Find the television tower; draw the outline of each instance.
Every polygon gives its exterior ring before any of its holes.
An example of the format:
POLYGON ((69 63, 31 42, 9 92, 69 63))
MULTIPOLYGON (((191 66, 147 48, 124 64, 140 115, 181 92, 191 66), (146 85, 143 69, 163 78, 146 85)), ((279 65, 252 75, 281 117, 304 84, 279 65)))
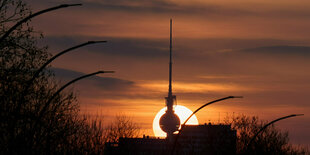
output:
POLYGON ((162 130, 167 133, 167 139, 172 140, 174 131, 177 131, 180 125, 180 120, 178 116, 174 113, 173 105, 175 100, 176 100, 176 96, 172 94, 172 19, 170 19, 170 52, 169 71, 169 86, 168 95, 166 98, 165 96, 167 109, 165 114, 161 116, 159 123, 162 130))

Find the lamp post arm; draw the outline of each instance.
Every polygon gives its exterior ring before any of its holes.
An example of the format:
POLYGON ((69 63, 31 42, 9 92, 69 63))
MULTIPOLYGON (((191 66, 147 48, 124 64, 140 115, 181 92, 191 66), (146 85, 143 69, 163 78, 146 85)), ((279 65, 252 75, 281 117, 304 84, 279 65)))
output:
POLYGON ((73 80, 72 80, 64 85, 54 93, 52 97, 46 102, 42 110, 41 109, 41 113, 40 113, 38 118, 42 117, 42 116, 47 109, 48 107, 56 96, 63 90, 70 85, 74 83, 75 83, 75 82, 88 77, 93 76, 97 74, 106 73, 114 73, 114 71, 98 71, 93 73, 92 73, 85 75, 84 75, 73 80))
MULTIPOLYGON (((99 71, 92 73, 78 77, 78 78, 72 80, 64 85, 54 93, 52 97, 46 102, 42 110, 40 111, 42 112, 39 112, 38 116, 35 121, 33 125, 33 129, 34 129, 35 129, 39 122, 40 118, 42 118, 49 105, 50 105, 52 101, 60 92, 73 83, 82 79, 92 76, 103 73, 114 73, 114 71, 99 71)), ((32 135, 34 136, 35 132, 34 130, 33 130, 32 135)))
POLYGON ((228 97, 221 98, 207 103, 203 105, 194 111, 184 122, 181 126, 181 130, 180 128, 178 135, 177 133, 173 146, 171 153, 171 155, 175 154, 174 153, 175 148, 177 143, 177 141, 183 129, 183 127, 192 116, 200 110, 205 107, 214 103, 228 99, 235 98, 244 98, 241 96, 226 96, 228 97))
POLYGON ((250 151, 249 150, 249 148, 256 137, 269 126, 275 123, 276 122, 280 121, 281 120, 293 117, 305 115, 303 114, 290 114, 292 115, 285 116, 274 120, 270 122, 261 128, 251 139, 247 145, 247 149, 246 152, 250 151))
POLYGON ((1 43, 8 37, 10 33, 16 29, 17 27, 26 22, 32 18, 44 13, 56 10, 62 8, 64 8, 74 6, 80 6, 83 4, 64 4, 57 6, 42 10, 37 12, 33 14, 31 14, 18 22, 9 29, 0 39, 0 43, 1 43))
POLYGON ((102 43, 108 42, 106 41, 89 41, 84 43, 83 43, 72 47, 62 51, 52 57, 41 66, 34 74, 32 78, 32 79, 29 80, 27 85, 26 90, 27 92, 28 86, 29 88, 31 84, 34 80, 45 67, 58 57, 68 52, 81 47, 91 44, 102 43))
POLYGON ((182 126, 186 124, 189 119, 196 113, 203 108, 216 102, 222 101, 227 99, 234 98, 242 98, 242 96, 228 96, 226 97, 212 101, 205 104, 197 109, 186 119, 182 125, 182 126))
MULTIPOLYGON (((48 60, 36 71, 35 72, 30 80, 26 82, 25 87, 25 89, 23 91, 21 96, 24 97, 26 92, 28 91, 30 87, 33 82, 38 76, 40 72, 42 72, 45 67, 58 57, 68 52, 73 50, 90 44, 103 43, 108 42, 106 41, 90 41, 83 43, 69 48, 60 52, 52 57, 48 60)), ((17 111, 19 111, 21 107, 21 104, 19 104, 17 108, 17 111)), ((22 102, 20 103, 23 103, 24 99, 22 97, 22 102)))

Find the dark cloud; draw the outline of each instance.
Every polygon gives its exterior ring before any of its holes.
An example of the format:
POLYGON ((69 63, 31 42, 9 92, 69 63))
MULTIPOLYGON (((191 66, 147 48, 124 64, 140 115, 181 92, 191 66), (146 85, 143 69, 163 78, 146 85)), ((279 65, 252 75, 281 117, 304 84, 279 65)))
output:
POLYGON ((306 56, 310 56, 310 47, 306 46, 289 46, 286 45, 282 46, 275 46, 259 47, 255 48, 247 49, 240 50, 240 52, 253 53, 270 54, 275 54, 280 56, 281 55, 291 55, 306 56))
MULTIPOLYGON (((299 45, 305 42, 300 42, 288 40, 264 39, 245 39, 223 38, 204 38, 198 39, 178 38, 174 38, 174 56, 178 57, 181 55, 191 56, 195 55, 202 56, 199 54, 230 53, 236 53, 240 52, 249 53, 262 53, 269 54, 267 53, 292 54, 309 54, 310 47, 306 46, 294 46, 294 44, 299 45), (278 44, 284 44, 281 46, 278 44)), ((140 39, 139 38, 105 37, 81 36, 46 36, 41 42, 41 44, 48 44, 50 48, 59 50, 68 48, 85 42, 89 40, 107 40, 107 43, 90 45, 80 48, 90 52, 94 52, 111 55, 148 58, 167 57, 169 44, 169 39, 148 39, 144 38, 140 39)))
MULTIPOLYGON (((259 50, 260 48, 267 47, 281 47, 276 45, 284 45, 283 48, 286 47, 300 47, 296 45, 306 44, 305 43, 305 41, 299 41, 280 39, 250 39, 228 38, 208 38, 192 39, 180 38, 176 38, 175 45, 176 50, 182 52, 182 54, 191 53, 210 54, 219 53, 228 53, 237 52, 255 49, 259 50)), ((274 49, 269 49, 272 50, 274 49)))
POLYGON ((262 5, 256 5, 257 9, 249 9, 245 7, 238 7, 231 5, 216 4, 206 3, 200 3, 196 2, 195 4, 191 3, 182 3, 174 2, 167 0, 135 0, 131 1, 123 0, 102 0, 104 1, 97 0, 99 1, 86 2, 86 6, 90 6, 93 8, 98 8, 110 10, 115 10, 127 12, 131 12, 146 13, 150 12, 152 13, 167 14, 171 13, 175 15, 176 14, 193 15, 198 15, 206 17, 236 18, 241 17, 255 17, 259 16, 281 18, 288 18, 299 17, 308 18, 310 14, 309 9, 299 9, 295 10, 290 7, 285 7, 281 8, 273 7, 273 9, 269 9, 262 5))
POLYGON ((82 6, 88 9, 98 9, 103 10, 101 9, 110 10, 120 10, 130 12, 141 12, 141 11, 145 12, 149 12, 166 11, 164 12, 171 11, 175 10, 174 11, 178 10, 178 5, 174 3, 163 0, 130 0, 132 1, 124 0, 95 0, 91 1, 79 0, 63 1, 65 0, 47 0, 43 2, 38 0, 34 0, 30 2, 28 2, 34 5, 40 5, 38 4, 44 5, 48 5, 67 4, 71 4, 80 3, 84 5, 82 6))
POLYGON ((247 9, 245 6, 244 8, 231 5, 230 6, 221 4, 201 3, 196 2, 195 4, 191 3, 183 3, 175 2, 167 0, 130 0, 132 1, 124 0, 96 0, 92 1, 79 1, 85 4, 86 7, 90 7, 94 9, 102 9, 118 11, 126 12, 147 13, 152 13, 167 14, 171 13, 174 14, 195 15, 199 15, 207 17, 217 17, 221 16, 223 18, 234 18, 242 16, 270 16, 278 18, 297 17, 309 17, 310 13, 307 9, 301 10, 295 10, 288 7, 286 8, 280 8, 268 9, 264 8, 264 5, 259 5, 255 6, 260 8, 258 9, 247 9))
POLYGON ((133 57, 137 57, 149 59, 150 58, 167 57, 168 55, 168 41, 159 40, 137 39, 132 38, 128 39, 122 38, 107 38, 107 40, 109 40, 107 44, 100 49, 98 48, 94 48, 90 47, 90 50, 93 50, 102 53, 112 55, 119 55, 133 57))
MULTIPOLYGON (((101 77, 99 73, 97 76, 88 77, 87 79, 81 80, 81 82, 77 82, 87 87, 95 87, 99 89, 100 90, 118 91, 122 91, 126 90, 134 85, 134 82, 126 80, 119 79, 117 78, 105 77, 101 77)), ((51 68, 51 69, 55 74, 56 78, 59 79, 64 82, 68 82, 72 80, 81 76, 85 75, 87 74, 71 70, 59 68, 51 68)))
POLYGON ((271 9, 263 5, 256 5, 257 9, 248 9, 254 6, 252 4, 245 7, 237 7, 234 5, 224 5, 220 3, 192 3, 191 2, 185 3, 180 3, 176 1, 175 2, 167 0, 105 0, 90 0, 92 1, 84 0, 47 0, 45 1, 33 0, 28 2, 35 6, 43 6, 47 7, 59 4, 82 3, 83 7, 79 10, 90 11, 94 11, 98 10, 105 11, 115 11, 135 13, 150 13, 165 14, 171 16, 179 14, 188 15, 208 17, 219 17, 229 19, 229 18, 248 17, 272 17, 277 19, 282 18, 284 19, 297 17, 308 18, 310 14, 309 8, 297 9, 293 9, 287 4, 282 7, 275 7, 276 5, 271 9))
POLYGON ((135 13, 152 13, 163 14, 178 15, 176 14, 193 15, 216 16, 230 15, 229 17, 249 15, 254 13, 254 12, 244 9, 229 7, 213 4, 204 4, 196 5, 189 3, 179 3, 166 0, 135 0, 131 1, 125 0, 95 0, 91 1, 81 0, 69 1, 59 0, 55 1, 49 0, 43 2, 41 1, 36 0, 29 2, 31 5, 38 6, 43 6, 47 7, 59 4, 71 4, 79 3, 83 4, 81 10, 90 11, 99 11, 97 10, 106 11, 115 11, 135 13))
MULTIPOLYGON (((195 39, 175 38, 173 52, 174 60, 174 72, 176 73, 178 80, 186 80, 189 75, 197 76, 202 75, 228 77, 226 78, 209 78, 208 81, 213 82, 238 82, 243 81, 252 82, 259 81, 263 83, 269 78, 269 80, 278 79, 279 75, 276 72, 288 70, 292 72, 306 68, 309 64, 309 46, 294 46, 294 44, 300 45, 295 41, 264 39, 195 39), (263 78, 262 74, 268 74, 268 77, 263 78), (289 45, 275 46, 279 44, 287 44, 289 45)), ((109 40, 104 44, 91 45, 81 48, 82 52, 74 54, 67 54, 73 59, 70 61, 85 60, 86 66, 88 61, 92 61, 98 64, 103 64, 108 65, 107 68, 113 68, 120 74, 131 74, 131 72, 136 72, 135 77, 145 78, 150 77, 151 79, 158 78, 166 78, 166 72, 169 53, 167 48, 169 44, 168 39, 147 39, 125 38, 106 38, 88 37, 75 36, 71 37, 47 37, 46 42, 52 46, 60 49, 64 49, 74 45, 79 44, 88 40, 109 40)), ((291 81, 304 81, 305 74, 297 73, 299 74, 280 79, 283 83, 291 81)), ((61 51, 59 50, 49 50, 52 51, 61 51)))
MULTIPOLYGON (((148 39, 126 38, 114 38, 106 37, 108 38, 100 37, 96 37, 74 36, 70 37, 62 36, 48 36, 41 41, 42 44, 48 44, 50 48, 54 51, 59 51, 85 42, 89 40, 107 40, 108 42, 106 43, 90 45, 80 48, 89 52, 95 52, 100 54, 109 55, 119 56, 132 57, 136 57, 146 59, 151 59, 163 57, 167 57, 169 53, 168 52, 169 40, 157 39, 148 39)), ((174 56, 178 56, 177 52, 174 56)))

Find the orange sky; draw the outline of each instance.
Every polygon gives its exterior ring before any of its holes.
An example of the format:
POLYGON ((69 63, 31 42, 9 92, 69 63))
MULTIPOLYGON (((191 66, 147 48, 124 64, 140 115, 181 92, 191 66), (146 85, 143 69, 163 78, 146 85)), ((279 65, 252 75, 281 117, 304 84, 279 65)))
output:
MULTIPOLYGON (((84 73, 90 73, 101 69, 108 70, 115 70, 116 74, 108 75, 102 75, 75 84, 74 88, 78 93, 82 112, 103 115, 107 122, 120 113, 132 116, 143 128, 147 134, 152 134, 152 121, 159 110, 163 107, 168 89, 168 75, 169 19, 173 17, 173 66, 173 90, 177 97, 178 104, 183 105, 192 110, 209 101, 230 95, 242 95, 244 99, 236 99, 215 104, 199 112, 197 116, 200 123, 222 121, 225 116, 236 114, 256 115, 264 119, 270 120, 293 113, 302 113, 306 116, 283 121, 276 124, 279 128, 290 131, 290 137, 293 143, 310 145, 310 108, 308 96, 310 91, 310 75, 308 71, 310 66, 310 2, 306 0, 278 0, 274 1, 246 0, 197 0, 193 1, 141 0, 79 0, 72 3, 83 2, 83 7, 67 8, 47 14, 32 20, 36 29, 44 32, 45 38, 41 43, 50 47, 50 52, 54 54, 62 49, 90 40, 108 40, 107 44, 89 46, 63 56, 53 63, 53 67, 56 72, 56 76, 64 82, 84 73)), ((29 2, 34 11, 71 1, 54 0, 43 1, 36 0, 29 2)))

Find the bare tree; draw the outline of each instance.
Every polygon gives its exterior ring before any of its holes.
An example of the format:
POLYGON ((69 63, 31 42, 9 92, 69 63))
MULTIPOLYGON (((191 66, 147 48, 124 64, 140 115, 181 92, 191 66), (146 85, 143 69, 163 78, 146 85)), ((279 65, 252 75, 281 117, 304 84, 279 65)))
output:
POLYGON ((252 137, 266 124, 269 122, 261 120, 256 116, 251 117, 244 115, 240 115, 238 116, 229 118, 228 116, 225 120, 226 124, 231 124, 233 129, 237 130, 237 154, 286 154, 291 155, 298 154, 306 154, 308 149, 301 147, 295 147, 289 143, 288 132, 284 132, 280 130, 273 125, 272 125, 267 128, 257 137, 249 148, 251 149, 247 150, 247 146, 252 137))
MULTIPOLYGON (((78 115, 79 108, 74 93, 69 91, 61 93, 53 99, 53 101, 41 115, 44 105, 60 87, 54 77, 52 72, 47 69, 40 73, 38 77, 32 83, 29 88, 26 88, 27 83, 32 77, 35 71, 43 64, 47 61, 50 55, 47 51, 47 47, 38 47, 37 40, 44 36, 34 31, 28 22, 16 28, 5 40, 0 43, 0 140, 0 154, 56 154, 68 152, 84 152, 86 147, 74 145, 77 144, 72 140, 80 133, 82 129, 88 127, 83 120, 80 119, 78 115)), ((11 25, 31 14, 31 12, 27 5, 21 0, 0 0, 0 36, 4 35, 11 25)))
MULTIPOLYGON (((49 59, 50 55, 47 51, 47 47, 39 47, 36 41, 44 36, 34 31, 29 22, 19 26, 0 43, 0 123, 0 154, 103 154, 105 141, 115 141, 120 137, 133 137, 138 136, 139 128, 129 117, 123 116, 117 116, 115 121, 107 127, 104 127, 102 120, 97 118, 79 117, 79 107, 76 101, 76 97, 72 91, 60 92, 47 107, 44 106, 60 87, 57 83, 52 72, 48 68, 44 70, 28 86, 28 83, 38 69, 49 59)), ((0 0, 0 36, 3 36, 10 27, 12 25, 31 14, 31 12, 27 5, 21 0, 0 0)))
POLYGON ((138 124, 133 122, 132 118, 125 115, 117 115, 113 121, 113 122, 107 125, 104 124, 104 119, 98 115, 95 116, 85 115, 84 114, 83 119, 80 119, 80 126, 77 133, 72 136, 72 142, 75 144, 70 146, 77 148, 74 153, 93 154, 103 154, 105 150, 106 144, 108 142, 118 142, 120 137, 125 137, 129 138, 138 137, 140 132, 140 128, 138 124), (77 152, 81 150, 83 152, 77 152))
POLYGON ((138 124, 133 121, 131 117, 124 115, 117 115, 112 123, 106 127, 105 132, 106 141, 109 142, 117 142, 119 138, 123 137, 130 138, 134 138, 139 136, 141 128, 138 124))

